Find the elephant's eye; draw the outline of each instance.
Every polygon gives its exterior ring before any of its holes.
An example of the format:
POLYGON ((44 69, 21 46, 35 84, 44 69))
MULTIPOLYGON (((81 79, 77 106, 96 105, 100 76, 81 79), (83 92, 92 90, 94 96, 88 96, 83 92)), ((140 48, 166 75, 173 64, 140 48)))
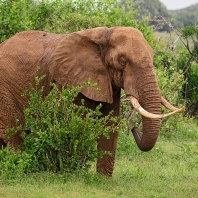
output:
POLYGON ((118 61, 122 68, 122 69, 126 66, 127 62, 127 61, 126 57, 122 55, 123 56, 118 57, 118 61))

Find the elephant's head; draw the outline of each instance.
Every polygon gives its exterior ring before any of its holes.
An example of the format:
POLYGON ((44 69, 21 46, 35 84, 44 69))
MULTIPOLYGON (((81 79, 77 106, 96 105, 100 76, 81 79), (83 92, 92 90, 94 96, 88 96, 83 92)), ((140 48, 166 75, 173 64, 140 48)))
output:
POLYGON ((142 151, 147 151, 153 148, 157 139, 160 127, 160 119, 168 115, 162 115, 160 105, 163 104, 172 111, 169 115, 178 112, 182 112, 184 109, 177 109, 167 102, 161 95, 160 89, 159 89, 154 71, 153 62, 153 51, 144 38, 141 32, 134 28, 130 27, 124 27, 106 28, 100 27, 66 35, 58 46, 53 55, 50 64, 50 72, 52 76, 58 84, 63 85, 69 84, 75 86, 87 81, 90 78, 92 82, 97 84, 97 86, 102 90, 99 92, 93 87, 84 86, 82 92, 85 96, 96 101, 111 103, 113 102, 113 89, 118 89, 123 88, 126 94, 130 99, 133 105, 142 116, 143 130, 142 135, 136 127, 132 131, 138 146, 142 151))

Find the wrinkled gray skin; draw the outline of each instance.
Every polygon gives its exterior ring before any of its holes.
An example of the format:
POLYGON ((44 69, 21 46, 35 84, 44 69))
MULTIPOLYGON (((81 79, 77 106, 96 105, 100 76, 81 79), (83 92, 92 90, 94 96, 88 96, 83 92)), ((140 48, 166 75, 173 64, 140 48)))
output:
MULTIPOLYGON (((133 96, 138 99, 143 108, 152 113, 160 114, 161 94, 157 82, 153 66, 153 51, 144 38, 141 32, 134 28, 130 27, 119 27, 111 28, 101 27, 68 34, 52 34, 39 31, 30 31, 22 32, 17 34, 0 45, 0 77, 1 81, 0 88, 0 147, 5 146, 8 144, 16 149, 21 142, 20 132, 6 140, 6 126, 16 126, 15 117, 19 117, 19 123, 24 123, 23 109, 27 105, 28 97, 21 97, 22 91, 27 89, 34 80, 35 76, 47 75, 41 84, 45 86, 44 92, 46 96, 50 90, 50 82, 56 82, 57 85, 64 86, 67 84, 74 86, 81 84, 91 78, 93 83, 97 83, 98 87, 102 90, 99 94, 94 88, 84 86, 81 93, 76 99, 76 103, 80 104, 81 97, 85 99, 85 105, 93 110, 99 103, 103 104, 101 111, 105 116, 112 110, 114 116, 120 115, 120 92, 122 87, 128 96, 133 96), (38 65, 40 66, 40 71, 35 71, 38 65)), ((137 128, 134 128, 133 133, 138 146, 142 151, 148 151, 153 148, 157 139, 160 127, 160 119, 151 119, 142 117, 143 127, 142 135, 139 133, 137 128)), ((109 140, 102 136, 98 139, 98 149, 110 151, 113 155, 104 157, 98 160, 97 167, 98 172, 108 176, 112 176, 114 164, 114 160, 118 136, 118 132, 112 132, 109 140)))

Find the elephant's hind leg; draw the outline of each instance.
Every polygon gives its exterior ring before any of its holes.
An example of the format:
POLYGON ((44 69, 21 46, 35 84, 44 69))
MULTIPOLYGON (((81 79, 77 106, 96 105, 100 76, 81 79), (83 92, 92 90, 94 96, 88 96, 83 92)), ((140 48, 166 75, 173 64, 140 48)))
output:
POLYGON ((17 125, 22 124, 23 124, 23 119, 24 121, 23 115, 20 110, 17 106, 16 104, 10 102, 9 105, 4 106, 4 108, 0 109, 0 147, 10 146, 11 147, 15 149, 15 150, 18 149, 19 145, 20 144, 22 143, 22 139, 20 135, 21 133, 21 131, 16 131, 16 133, 10 137, 8 137, 9 132, 8 127, 11 128, 16 128, 17 125), (15 122, 17 117, 20 121, 20 123, 15 122))
MULTIPOLYGON (((5 128, 1 126, 0 128, 0 150, 3 148, 5 148, 7 144, 6 139, 6 129, 5 128)), ((1 125, 1 122, 0 124, 1 125)))

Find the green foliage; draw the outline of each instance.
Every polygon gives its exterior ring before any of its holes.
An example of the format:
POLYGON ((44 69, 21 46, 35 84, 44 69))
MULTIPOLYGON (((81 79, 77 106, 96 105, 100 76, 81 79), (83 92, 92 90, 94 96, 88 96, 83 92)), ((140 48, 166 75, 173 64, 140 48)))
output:
MULTIPOLYGON (((180 58, 180 53, 176 54, 171 46, 172 46, 172 42, 163 43, 165 42, 162 38, 161 40, 158 44, 157 48, 155 50, 156 55, 154 59, 154 64, 156 69, 156 73, 158 81, 159 86, 161 90, 163 97, 165 97, 169 102, 175 106, 179 107, 184 106, 185 103, 183 97, 183 88, 186 82, 184 78, 184 75, 182 69, 180 69, 182 64, 183 64, 182 60, 184 59, 180 58)), ((177 123, 181 122, 181 119, 183 115, 177 115, 179 114, 163 119, 161 123, 161 132, 166 133, 168 132, 175 133, 177 132, 177 123)), ((166 108, 162 108, 162 113, 166 113, 168 112, 166 108)))
POLYGON ((27 30, 32 29, 38 29, 45 23, 48 18, 49 14, 53 12, 55 7, 54 6, 55 3, 48 0, 44 1, 24 0, 0 0, 0 8, 1 12, 0 19, 0 27, 1 25, 0 34, 0 42, 1 42, 10 37, 18 32, 27 30))
POLYGON ((18 32, 31 29, 48 31, 56 33, 65 33, 77 31, 84 29, 92 28, 100 26, 105 26, 109 27, 116 26, 131 26, 140 29, 144 34, 148 41, 152 43, 152 28, 147 26, 146 21, 149 19, 145 18, 142 20, 137 20, 136 17, 138 15, 138 11, 132 7, 132 4, 128 4, 129 9, 128 13, 125 6, 120 7, 118 1, 110 0, 97 1, 95 0, 88 0, 84 1, 78 0, 73 1, 71 0, 56 0, 52 1, 48 0, 38 1, 30 0, 26 0, 8 1, 0 0, 0 9, 3 12, 0 17, 0 26, 2 27, 0 31, 1 38, 0 42, 1 42, 18 32))
POLYGON ((166 32, 173 31, 170 29, 172 29, 169 25, 167 21, 172 21, 170 20, 174 19, 173 24, 175 26, 178 28, 183 28, 190 25, 193 25, 194 23, 198 18, 198 14, 197 10, 198 8, 198 4, 193 5, 185 8, 184 9, 172 10, 168 10, 162 2, 158 0, 120 0, 120 4, 123 5, 127 3, 125 2, 130 2, 132 3, 134 8, 139 10, 139 14, 140 14, 138 18, 140 18, 144 16, 150 16, 150 23, 148 24, 156 26, 156 30, 159 31, 168 31, 166 32))
MULTIPOLYGON (((168 68, 162 68, 156 69, 156 72, 159 86, 161 90, 163 96, 164 96, 172 103, 176 105, 180 105, 184 102, 183 101, 181 97, 182 92, 184 83, 185 83, 184 78, 182 71, 175 71, 175 67, 171 66, 168 68)), ((157 66, 157 62, 156 60, 156 64, 157 66)), ((158 64, 160 64, 159 62, 158 64)))
MULTIPOLYGON (((158 69, 156 70, 159 86, 161 90, 163 96, 172 104, 179 107, 184 106, 184 101, 182 98, 183 87, 185 83, 183 73, 179 69, 178 73, 173 66, 170 66, 168 70, 166 67, 163 71, 163 69, 158 69)), ((173 133, 177 133, 178 131, 177 125, 182 121, 182 114, 178 115, 179 114, 166 118, 164 118, 161 123, 161 132, 166 133, 168 132, 173 133)), ((162 107, 162 113, 168 113, 167 109, 162 107)))
MULTIPOLYGON (((89 109, 84 106, 77 106, 74 101, 81 89, 80 85, 72 89, 69 85, 60 91, 55 84, 52 84, 52 91, 43 99, 43 87, 39 89, 39 83, 42 78, 36 78, 36 87, 31 86, 24 94, 30 96, 28 108, 24 109, 25 122, 24 126, 19 126, 15 130, 23 130, 22 137, 24 141, 21 146, 23 152, 13 152, 9 149, 0 151, 1 160, 0 165, 2 172, 0 172, 0 176, 4 177, 14 169, 16 173, 24 173, 45 171, 56 172, 74 172, 81 169, 88 170, 91 162, 96 161, 96 159, 107 153, 98 152, 96 144, 98 137, 102 134, 108 138, 110 132, 114 131, 117 127, 118 119, 114 118, 110 115, 103 117, 100 111, 101 105, 99 105, 93 110, 89 109), (109 122, 113 122, 116 124, 109 126, 105 125, 109 122)), ((94 86, 89 81, 86 85, 94 86)))
POLYGON ((162 137, 169 140, 174 141, 179 139, 181 142, 185 140, 192 141, 196 140, 198 137, 198 126, 196 118, 190 118, 179 116, 173 116, 168 119, 162 122, 166 122, 166 124, 162 123, 162 130, 161 137, 162 137))
POLYGON ((25 173, 30 172, 31 172, 31 170, 37 169, 36 166, 36 160, 33 155, 26 153, 28 152, 15 151, 11 148, 9 147, 7 147, 1 150, 0 151, 0 179, 14 179, 22 177, 25 173))
POLYGON ((198 64, 198 19, 197 22, 192 25, 188 26, 187 25, 184 29, 178 30, 177 28, 176 32, 181 34, 181 40, 183 43, 185 47, 188 51, 188 52, 195 62, 196 61, 198 64))
POLYGON ((198 92, 197 82, 198 78, 198 20, 194 25, 188 26, 183 29, 179 29, 175 28, 175 32, 180 36, 180 39, 184 47, 184 50, 180 54, 179 56, 181 61, 180 62, 180 67, 183 71, 185 80, 186 81, 185 85, 183 89, 183 96, 187 103, 187 114, 189 117, 196 116, 198 115, 198 96, 197 98, 198 92))

